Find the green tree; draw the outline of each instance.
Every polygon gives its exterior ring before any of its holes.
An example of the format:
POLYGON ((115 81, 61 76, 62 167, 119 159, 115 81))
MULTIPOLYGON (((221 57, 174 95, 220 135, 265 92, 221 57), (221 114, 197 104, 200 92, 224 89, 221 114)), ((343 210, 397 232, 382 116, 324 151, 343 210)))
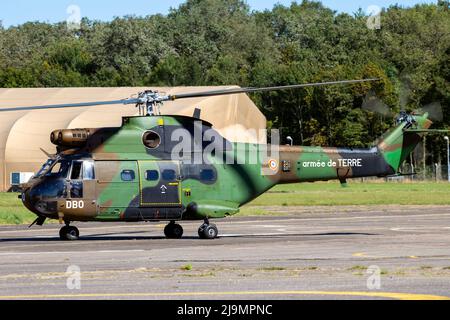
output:
MULTIPOLYGON (((394 114, 402 109, 414 110, 432 102, 440 102, 444 108, 444 118, 437 126, 450 127, 450 19, 449 0, 440 0, 435 4, 424 4, 406 8, 392 5, 381 12, 381 30, 372 30, 367 27, 367 16, 361 9, 353 15, 336 13, 317 1, 302 0, 287 6, 275 5, 272 10, 252 11, 244 0, 188 0, 167 15, 153 15, 145 17, 128 16, 105 22, 83 19, 80 30, 69 31, 64 23, 28 23, 15 27, 4 28, 0 22, 0 87, 110 86, 240 85, 253 87, 350 79, 379 78, 378 82, 346 86, 322 87, 251 95, 268 119, 269 126, 277 127, 303 144, 362 147, 369 145, 393 123, 394 117, 361 110, 361 106, 369 93, 375 93, 394 114)), ((445 158, 440 137, 430 138, 430 146, 434 159, 445 158)))

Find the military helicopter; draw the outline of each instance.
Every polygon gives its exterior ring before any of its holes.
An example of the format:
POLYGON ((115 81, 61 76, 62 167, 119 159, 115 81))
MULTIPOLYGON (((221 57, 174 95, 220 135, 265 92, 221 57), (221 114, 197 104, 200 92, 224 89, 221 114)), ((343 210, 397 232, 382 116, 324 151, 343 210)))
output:
POLYGON ((27 110, 69 108, 121 104, 134 104, 140 109, 140 116, 122 118, 122 126, 117 128, 67 129, 57 130, 51 133, 50 140, 56 147, 57 153, 53 155, 47 153, 48 160, 29 182, 21 186, 21 199, 26 208, 38 216, 33 224, 42 226, 47 219, 57 219, 66 225, 60 229, 59 235, 62 240, 79 240, 80 232, 71 222, 99 221, 104 222, 148 222, 169 221, 163 232, 168 239, 180 239, 183 235, 183 227, 176 222, 184 220, 203 220, 198 232, 200 239, 214 239, 218 237, 218 227, 209 221, 238 214, 240 207, 248 203, 278 184, 338 180, 343 183, 350 178, 378 176, 383 177, 397 174, 400 166, 420 141, 423 134, 432 124, 427 114, 412 114, 402 113, 397 119, 397 126, 382 138, 378 145, 368 149, 334 148, 264 145, 229 142, 213 129, 213 125, 201 119, 201 111, 197 109, 193 117, 179 116, 161 116, 159 111, 165 101, 203 97, 336 85, 346 85, 379 80, 375 79, 365 79, 261 88, 243 88, 175 95, 164 95, 151 90, 140 93, 137 97, 121 100, 2 109, 0 112, 27 110))

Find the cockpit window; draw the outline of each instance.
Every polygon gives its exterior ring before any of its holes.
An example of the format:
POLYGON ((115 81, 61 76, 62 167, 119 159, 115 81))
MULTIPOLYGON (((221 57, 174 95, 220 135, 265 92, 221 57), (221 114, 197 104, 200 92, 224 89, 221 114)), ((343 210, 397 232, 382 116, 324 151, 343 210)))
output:
POLYGON ((52 174, 56 174, 60 171, 61 167, 61 163, 56 163, 50 171, 49 173, 52 174))
POLYGON ((83 164, 83 179, 86 180, 93 180, 95 179, 94 162, 90 161, 84 161, 83 164))
POLYGON ((70 162, 62 160, 56 159, 49 159, 42 167, 35 176, 35 178, 39 178, 45 176, 51 176, 66 177, 68 173, 68 171, 70 167, 70 162))
POLYGON ((61 161, 57 163, 53 166, 53 167, 48 175, 63 177, 63 178, 67 177, 68 171, 70 167, 70 163, 67 161, 61 161))
POLYGON ((78 180, 81 178, 82 168, 82 162, 76 161, 74 161, 72 165, 72 169, 70 179, 73 180, 78 180))
POLYGON ((42 167, 38 172, 35 177, 41 177, 45 175, 51 170, 52 170, 53 166, 57 163, 57 160, 55 159, 49 159, 42 167))
POLYGON ((95 180, 95 175, 94 162, 89 160, 85 161, 71 161, 56 159, 49 159, 43 166, 35 176, 35 178, 39 178, 44 176, 53 177, 58 177, 67 178, 70 170, 70 180, 95 180))

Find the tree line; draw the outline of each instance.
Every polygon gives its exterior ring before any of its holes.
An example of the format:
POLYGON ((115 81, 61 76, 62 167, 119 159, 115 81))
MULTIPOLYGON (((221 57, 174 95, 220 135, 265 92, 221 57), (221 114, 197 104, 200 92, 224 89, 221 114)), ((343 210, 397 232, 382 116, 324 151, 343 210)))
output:
MULTIPOLYGON (((397 5, 381 10, 380 28, 368 28, 368 16, 361 10, 352 14, 338 13, 315 1, 294 2, 290 6, 276 5, 271 10, 252 11, 244 0, 188 0, 183 4, 171 10, 167 15, 133 16, 120 17, 108 22, 83 19, 79 28, 75 30, 68 28, 65 22, 53 24, 32 22, 9 28, 0 27, 0 87, 143 86, 159 86, 236 85, 252 87, 379 77, 379 82, 345 86, 322 87, 251 95, 269 121, 268 126, 278 128, 295 138, 296 143, 306 145, 366 147, 393 124, 393 117, 363 110, 362 105, 368 94, 377 95, 394 114, 402 110, 416 110, 429 103, 438 102, 442 104, 444 118, 436 123, 437 127, 448 128, 450 124, 450 6, 448 0, 406 8, 397 5)), ((429 161, 438 162, 445 160, 445 145, 441 136, 428 137, 430 149, 429 161)))

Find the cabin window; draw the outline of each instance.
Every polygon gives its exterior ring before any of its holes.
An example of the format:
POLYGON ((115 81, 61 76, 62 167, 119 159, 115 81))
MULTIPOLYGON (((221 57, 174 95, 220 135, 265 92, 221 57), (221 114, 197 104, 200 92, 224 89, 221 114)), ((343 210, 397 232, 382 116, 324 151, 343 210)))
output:
POLYGON ((158 181, 159 179, 159 172, 155 170, 150 170, 146 171, 146 180, 149 181, 158 181))
POLYGON ((81 178, 82 166, 82 162, 78 161, 74 161, 72 164, 72 169, 70 178, 72 179, 70 180, 78 180, 81 178))
POLYGON ((162 175, 163 179, 163 180, 168 181, 175 181, 176 179, 176 174, 175 170, 164 170, 162 175))
POLYGON ((135 172, 132 170, 123 170, 121 174, 121 177, 122 181, 129 182, 134 181, 135 179, 135 172))
POLYGON ((205 170, 201 170, 200 175, 201 180, 204 181, 214 181, 215 179, 215 174, 213 170, 209 169, 203 169, 205 170))
POLYGON ((144 134, 143 139, 143 143, 147 148, 151 149, 155 149, 159 147, 161 143, 161 138, 159 134, 153 131, 148 131, 144 134))

